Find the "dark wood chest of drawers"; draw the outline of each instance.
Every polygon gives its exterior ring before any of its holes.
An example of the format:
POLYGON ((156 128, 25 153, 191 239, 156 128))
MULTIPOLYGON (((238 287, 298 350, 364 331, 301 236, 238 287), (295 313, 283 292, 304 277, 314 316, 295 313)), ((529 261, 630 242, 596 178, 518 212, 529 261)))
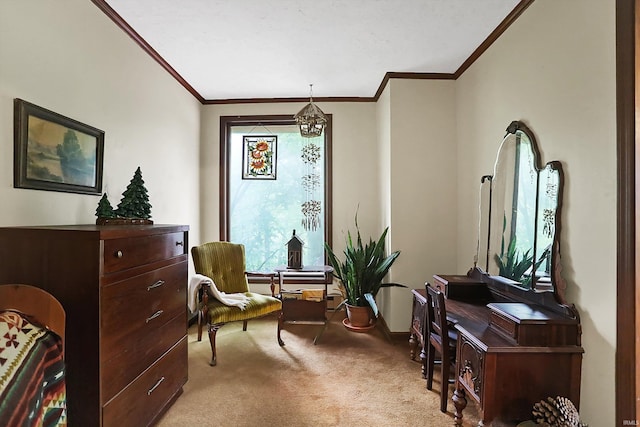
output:
POLYGON ((25 283, 43 288, 60 300, 67 314, 65 355, 66 359, 68 419, 70 426, 144 426, 154 423, 179 394, 188 377, 187 360, 187 315, 186 302, 188 266, 188 225, 125 225, 111 226, 77 225, 68 226, 0 228, 0 283, 25 283))

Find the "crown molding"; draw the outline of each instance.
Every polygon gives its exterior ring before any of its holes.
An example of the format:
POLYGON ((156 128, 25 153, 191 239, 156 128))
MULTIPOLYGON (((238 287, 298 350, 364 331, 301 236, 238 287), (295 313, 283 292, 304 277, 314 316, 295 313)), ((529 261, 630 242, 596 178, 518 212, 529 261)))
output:
MULTIPOLYGON (((309 97, 301 98, 298 97, 294 98, 253 98, 231 99, 210 99, 202 101, 204 105, 229 104, 267 103, 280 103, 309 102, 309 97)), ((314 102, 372 102, 376 100, 371 97, 313 97, 314 102)))
POLYGON ((521 0, 505 19, 495 29, 463 63, 454 74, 456 79, 460 77, 494 42, 498 39, 535 0, 521 0))
MULTIPOLYGON (((481 44, 454 73, 391 72, 387 72, 373 97, 335 97, 313 98, 317 102, 377 102, 388 83, 390 79, 422 79, 445 80, 456 80, 478 59, 535 0, 521 0, 511 12, 481 44)), ((113 9, 103 0, 90 0, 146 52, 157 62, 203 105, 263 103, 281 103, 306 102, 309 98, 253 98, 231 99, 206 99, 199 93, 156 51, 113 9)))
POLYGON ((189 92, 203 104, 206 100, 154 49, 113 9, 103 0, 90 0, 128 35, 146 52, 168 72, 172 76, 189 92))
POLYGON ((372 99, 373 101, 377 101, 386 87, 390 79, 420 79, 443 80, 450 80, 455 79, 454 74, 446 73, 420 73, 398 72, 387 72, 384 77, 375 95, 372 99))

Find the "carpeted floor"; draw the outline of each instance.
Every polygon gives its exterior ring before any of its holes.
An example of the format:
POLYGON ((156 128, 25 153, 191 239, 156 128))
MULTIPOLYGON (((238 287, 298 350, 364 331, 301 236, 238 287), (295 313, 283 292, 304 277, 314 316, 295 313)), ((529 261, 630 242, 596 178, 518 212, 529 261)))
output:
MULTIPOLYGON (((369 333, 348 332, 341 323, 341 315, 337 314, 316 346, 312 341, 322 326, 293 324, 285 325, 282 336, 286 346, 279 347, 276 340, 276 319, 272 317, 251 321, 247 331, 243 333, 241 322, 227 324, 217 332, 218 365, 209 367, 210 348, 206 332, 201 343, 196 340, 196 325, 189 328, 189 380, 184 387, 184 392, 158 423, 158 427, 193 426, 251 427, 256 426, 292 427, 355 426, 429 426, 453 426, 453 404, 449 402, 447 415, 439 411, 439 376, 435 377, 433 391, 426 390, 419 361, 410 361, 408 343, 400 341, 391 343, 378 328, 369 333)), ((474 405, 471 401, 465 412, 464 427, 476 425, 478 420, 474 405)))

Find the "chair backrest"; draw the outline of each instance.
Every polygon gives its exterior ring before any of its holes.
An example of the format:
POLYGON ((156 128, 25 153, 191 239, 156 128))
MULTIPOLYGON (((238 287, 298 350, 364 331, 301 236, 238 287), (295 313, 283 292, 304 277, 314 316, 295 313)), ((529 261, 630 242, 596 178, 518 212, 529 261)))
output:
POLYGON ((227 242, 209 242, 192 248, 191 252, 196 273, 204 275, 212 279, 218 290, 228 293, 248 292, 248 285, 245 273, 245 252, 244 245, 227 242))
POLYGON ((430 338, 435 335, 435 339, 441 344, 444 349, 450 347, 448 325, 446 316, 445 297, 443 293, 428 284, 426 285, 427 309, 426 317, 427 317, 425 324, 427 328, 425 340, 430 338))
POLYGON ((60 302, 50 293, 40 288, 34 286, 22 284, 8 284, 6 285, 0 285, 0 311, 7 310, 15 310, 29 317, 34 320, 39 324, 46 327, 56 333, 61 339, 64 351, 66 320, 66 313, 60 302))

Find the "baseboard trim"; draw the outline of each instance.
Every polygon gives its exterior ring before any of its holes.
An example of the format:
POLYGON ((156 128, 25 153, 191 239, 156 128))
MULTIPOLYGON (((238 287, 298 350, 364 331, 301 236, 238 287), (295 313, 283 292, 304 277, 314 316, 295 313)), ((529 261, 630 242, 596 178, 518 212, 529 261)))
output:
POLYGON ((409 332, 391 332, 387 324, 382 315, 379 315, 378 321, 382 330, 384 334, 390 341, 395 342, 408 342, 409 338, 409 332))

